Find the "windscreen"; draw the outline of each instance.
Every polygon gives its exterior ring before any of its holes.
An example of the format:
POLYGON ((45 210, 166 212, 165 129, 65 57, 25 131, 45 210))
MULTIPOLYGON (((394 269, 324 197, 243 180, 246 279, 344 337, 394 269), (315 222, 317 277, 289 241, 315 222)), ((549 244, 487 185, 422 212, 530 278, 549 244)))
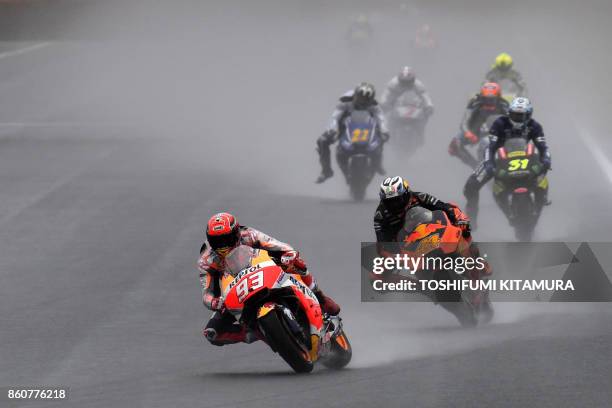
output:
POLYGON ((251 266, 251 261, 256 255, 257 250, 248 246, 240 245, 232 250, 225 258, 226 269, 226 273, 235 276, 242 270, 251 266))

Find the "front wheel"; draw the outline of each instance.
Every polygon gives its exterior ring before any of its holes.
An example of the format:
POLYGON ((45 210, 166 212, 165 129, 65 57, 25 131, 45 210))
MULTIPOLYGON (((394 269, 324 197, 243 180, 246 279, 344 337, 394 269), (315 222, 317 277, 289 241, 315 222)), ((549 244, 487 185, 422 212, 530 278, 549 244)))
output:
POLYGON ((268 343, 272 348, 275 351, 290 365, 295 372, 300 373, 308 373, 312 371, 314 366, 305 345, 300 344, 283 321, 283 317, 279 315, 276 311, 272 311, 258 320, 258 324, 268 343))
POLYGON ((320 362, 326 367, 332 369, 342 369, 352 360, 352 347, 343 329, 332 339, 331 349, 328 357, 327 357, 320 362))

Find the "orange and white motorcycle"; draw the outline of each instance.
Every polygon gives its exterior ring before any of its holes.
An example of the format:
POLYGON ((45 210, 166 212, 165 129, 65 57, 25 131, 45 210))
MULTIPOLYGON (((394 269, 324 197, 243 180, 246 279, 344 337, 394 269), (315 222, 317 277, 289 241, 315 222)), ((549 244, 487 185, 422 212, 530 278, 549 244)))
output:
POLYGON ((301 280, 299 276, 287 273, 270 258, 266 251, 241 245, 231 251, 225 258, 226 270, 221 282, 222 293, 225 309, 250 330, 259 333, 266 343, 276 352, 298 373, 306 373, 312 371, 315 362, 319 361, 328 368, 339 369, 347 365, 352 358, 352 348, 344 332, 341 317, 324 314, 315 295, 301 280))

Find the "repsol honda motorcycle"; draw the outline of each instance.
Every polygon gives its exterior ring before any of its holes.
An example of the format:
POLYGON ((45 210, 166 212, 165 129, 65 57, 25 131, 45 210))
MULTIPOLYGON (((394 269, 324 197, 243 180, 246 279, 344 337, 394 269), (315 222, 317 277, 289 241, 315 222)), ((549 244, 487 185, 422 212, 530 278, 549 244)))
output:
POLYGON ((301 280, 299 276, 287 273, 270 258, 266 251, 241 245, 231 251, 226 258, 226 271, 221 282, 222 294, 226 310, 234 316, 236 320, 256 333, 298 373, 307 373, 313 370, 314 365, 317 361, 329 368, 336 369, 342 368, 350 362, 352 355, 352 348, 344 331, 341 317, 324 314, 315 295, 301 280))

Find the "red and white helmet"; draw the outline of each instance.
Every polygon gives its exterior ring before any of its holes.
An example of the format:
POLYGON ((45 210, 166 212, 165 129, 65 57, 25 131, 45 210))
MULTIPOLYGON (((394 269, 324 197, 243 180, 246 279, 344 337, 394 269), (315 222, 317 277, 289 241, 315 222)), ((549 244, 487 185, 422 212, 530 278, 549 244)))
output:
POLYGON ((221 255, 226 255, 239 244, 240 238, 240 227, 236 218, 231 214, 223 212, 213 215, 208 221, 206 229, 206 235, 211 248, 221 255))

